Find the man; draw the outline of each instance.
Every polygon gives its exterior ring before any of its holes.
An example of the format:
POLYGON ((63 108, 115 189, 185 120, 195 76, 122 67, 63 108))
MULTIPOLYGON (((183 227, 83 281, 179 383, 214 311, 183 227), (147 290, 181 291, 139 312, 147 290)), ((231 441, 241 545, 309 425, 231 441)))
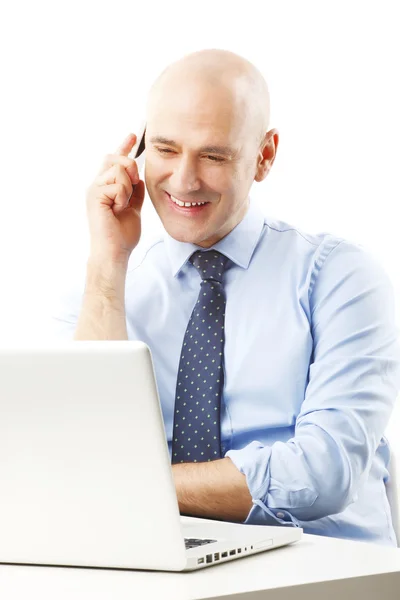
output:
POLYGON ((396 545, 385 488, 389 450, 383 437, 400 385, 400 360, 391 283, 379 264, 360 247, 328 234, 308 235, 283 222, 267 219, 249 196, 251 185, 266 178, 274 161, 279 139, 276 129, 268 130, 269 102, 268 89, 260 73, 247 60, 227 51, 206 50, 186 56, 166 69, 151 88, 147 111, 145 184, 139 179, 136 164, 128 155, 137 138, 131 134, 115 154, 109 155, 86 196, 91 243, 84 292, 58 317, 74 340, 137 339, 145 341, 152 350, 180 510, 185 514, 250 523, 303 527, 307 533, 369 540, 388 545, 396 545), (129 256, 139 242, 145 187, 165 229, 165 235, 145 251, 133 268, 128 269, 129 256))

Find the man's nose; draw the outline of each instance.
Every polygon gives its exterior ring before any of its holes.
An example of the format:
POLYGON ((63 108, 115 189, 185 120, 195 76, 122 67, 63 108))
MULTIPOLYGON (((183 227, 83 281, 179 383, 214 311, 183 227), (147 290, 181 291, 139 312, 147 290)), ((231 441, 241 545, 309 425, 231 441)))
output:
POLYGON ((172 175, 171 182, 173 188, 176 193, 180 192, 182 195, 191 192, 196 191, 200 189, 200 184, 197 165, 194 159, 186 157, 181 157, 175 167, 172 175))

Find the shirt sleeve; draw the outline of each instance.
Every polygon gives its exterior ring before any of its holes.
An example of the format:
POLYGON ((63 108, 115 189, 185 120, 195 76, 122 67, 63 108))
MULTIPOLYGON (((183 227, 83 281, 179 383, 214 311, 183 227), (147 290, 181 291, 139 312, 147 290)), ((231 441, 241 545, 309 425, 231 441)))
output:
POLYGON ((357 491, 368 476, 375 453, 387 426, 400 386, 400 356, 399 331, 395 322, 395 307, 393 287, 383 268, 364 248, 342 240, 323 258, 316 259, 310 281, 309 294, 313 351, 310 363, 308 383, 300 413, 296 419, 294 437, 284 443, 279 441, 268 447, 255 440, 240 450, 231 450, 225 453, 245 476, 253 502, 245 523, 299 526, 299 521, 310 521, 341 512, 357 499, 357 491))

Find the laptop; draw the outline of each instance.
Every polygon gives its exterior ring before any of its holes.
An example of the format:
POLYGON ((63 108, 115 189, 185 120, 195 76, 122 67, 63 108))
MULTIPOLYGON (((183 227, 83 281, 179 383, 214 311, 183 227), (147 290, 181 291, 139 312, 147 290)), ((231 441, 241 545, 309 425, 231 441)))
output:
POLYGON ((72 341, 53 344, 0 348, 0 562, 7 563, 172 571, 186 571, 208 567, 295 542, 301 538, 302 528, 248 525, 180 516, 172 474, 170 459, 150 349, 145 343, 136 341, 72 341))

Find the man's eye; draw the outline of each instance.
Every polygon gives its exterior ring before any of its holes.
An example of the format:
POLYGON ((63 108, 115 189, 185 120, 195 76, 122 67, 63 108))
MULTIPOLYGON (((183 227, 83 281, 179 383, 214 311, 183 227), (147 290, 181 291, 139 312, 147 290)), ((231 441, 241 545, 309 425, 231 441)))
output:
POLYGON ((208 155, 207 158, 214 162, 223 162, 224 159, 222 158, 217 157, 210 155, 208 155))
POLYGON ((157 149, 160 153, 169 154, 174 152, 174 151, 169 149, 163 148, 157 148, 157 149))
MULTIPOLYGON (((222 158, 211 155, 206 155, 205 157, 213 162, 221 163, 225 160, 222 158)), ((175 154, 175 151, 170 149, 164 148, 156 148, 159 153, 164 154, 175 154)))

